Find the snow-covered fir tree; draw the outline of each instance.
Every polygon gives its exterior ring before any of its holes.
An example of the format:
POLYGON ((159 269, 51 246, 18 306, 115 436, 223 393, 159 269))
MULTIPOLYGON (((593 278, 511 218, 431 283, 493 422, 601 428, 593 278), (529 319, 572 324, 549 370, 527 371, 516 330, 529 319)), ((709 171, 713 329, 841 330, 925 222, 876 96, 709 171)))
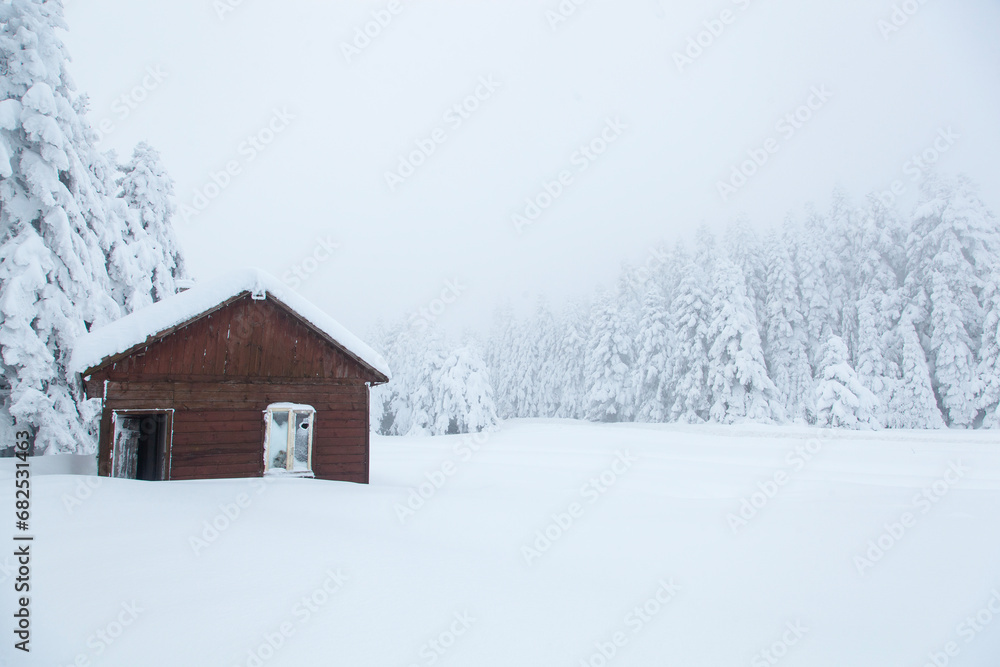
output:
POLYGON ((438 423, 438 409, 440 405, 441 382, 446 354, 443 336, 435 328, 430 328, 417 335, 411 342, 416 344, 419 351, 414 350, 410 362, 407 385, 409 389, 406 414, 408 419, 399 425, 398 432, 402 435, 435 435, 438 423))
POLYGON ((706 291, 707 281, 704 270, 699 264, 691 263, 684 269, 684 276, 671 306, 672 320, 675 342, 670 361, 670 374, 674 389, 670 415, 671 421, 694 423, 707 420, 712 402, 708 377, 710 339, 709 328, 712 316, 710 294, 706 291))
POLYGON ((837 428, 860 429, 875 429, 880 426, 878 418, 878 399, 860 380, 849 362, 847 346, 839 336, 831 336, 824 346, 820 363, 821 373, 816 391, 817 417, 817 425, 837 428))
POLYGON ((963 427, 970 427, 976 416, 976 370, 970 336, 964 322, 963 312, 956 302, 956 287, 953 282, 940 273, 934 272, 932 276, 932 291, 930 295, 930 348, 934 361, 934 377, 936 381, 938 398, 950 424, 963 427))
POLYGON ((927 303, 923 315, 917 322, 932 373, 934 391, 950 425, 968 427, 975 421, 977 410, 965 404, 971 384, 977 381, 973 359, 977 356, 984 322, 983 289, 995 267, 994 259, 999 247, 996 220, 985 208, 966 179, 950 182, 932 175, 923 185, 908 244, 908 274, 906 283, 910 299, 927 303))
POLYGON ((514 353, 521 345, 519 325, 514 316, 512 307, 507 303, 495 310, 493 324, 486 349, 486 363, 490 369, 498 415, 502 418, 512 418, 520 416, 515 386, 520 368, 514 353))
POLYGON ((586 356, 590 325, 590 308, 586 303, 572 303, 565 309, 561 321, 560 334, 556 356, 557 361, 555 367, 559 373, 560 397, 560 404, 555 414, 546 416, 581 419, 585 416, 587 391, 586 378, 586 356))
POLYGON ((839 319, 835 311, 830 285, 835 282, 834 277, 829 275, 828 266, 829 255, 827 245, 825 220, 815 211, 808 218, 803 229, 799 231, 799 241, 796 245, 795 261, 801 299, 802 314, 807 327, 809 339, 810 360, 815 373, 820 349, 829 336, 839 332, 839 319))
POLYGON ((892 418, 892 398, 902 374, 900 369, 902 350, 898 332, 893 332, 903 312, 903 295, 900 277, 905 275, 906 258, 905 253, 906 230, 897 217, 873 197, 861 219, 858 240, 852 252, 856 257, 852 293, 856 303, 853 309, 856 316, 854 350, 855 367, 861 380, 877 397, 883 409, 879 420, 887 426, 892 418))
POLYGON ((828 215, 819 218, 825 223, 824 242, 824 271, 827 276, 834 329, 847 345, 849 350, 856 350, 857 322, 856 308, 861 285, 855 278, 858 272, 857 263, 861 241, 858 222, 859 213, 851 203, 845 191, 839 186, 834 189, 828 215))
POLYGON ((96 402, 85 403, 79 383, 67 370, 68 356, 74 340, 91 326, 103 324, 121 315, 118 304, 110 297, 110 282, 106 268, 106 251, 111 243, 90 166, 94 153, 89 130, 81 115, 85 106, 75 95, 65 68, 68 59, 56 30, 65 28, 60 1, 17 0, 0 6, 0 269, 0 312, 4 318, 0 341, 3 387, 9 390, 9 413, 36 427, 35 449, 49 453, 87 451, 94 447, 96 402))
POLYGON ((587 398, 586 417, 593 421, 615 422, 629 420, 633 410, 634 383, 632 379, 632 365, 634 361, 634 342, 629 337, 629 331, 623 319, 623 314, 613 292, 608 292, 599 300, 594 309, 588 347, 586 372, 589 391, 587 398))
POLYGON ((149 284, 148 301, 158 301, 176 292, 176 280, 186 277, 184 263, 174 232, 172 220, 175 209, 173 202, 173 182, 162 165, 159 153, 145 142, 140 142, 135 148, 130 160, 125 164, 119 166, 118 195, 126 204, 128 212, 128 236, 126 240, 137 258, 142 275, 149 284))
POLYGON ((531 416, 537 417, 555 415, 562 400, 561 395, 562 388, 558 356, 559 340, 559 325, 555 316, 544 299, 540 299, 536 308, 531 346, 531 353, 534 360, 533 389, 533 400, 531 408, 531 416))
POLYGON ((712 319, 709 326, 708 377, 712 403, 710 413, 713 420, 722 423, 735 423, 747 421, 769 422, 784 412, 776 404, 776 388, 767 373, 753 304, 747 294, 744 279, 737 266, 725 257, 717 260, 712 303, 712 319))
POLYGON ((899 374, 888 386, 892 389, 885 412, 885 425, 892 428, 931 429, 943 428, 945 425, 933 391, 929 368, 917 333, 910 316, 906 315, 898 325, 895 338, 899 351, 899 374))
POLYGON ((857 323, 855 363, 857 373, 862 382, 879 400, 878 422, 883 426, 888 425, 889 416, 886 411, 890 408, 890 402, 896 390, 899 374, 894 347, 895 340, 882 327, 883 319, 877 305, 884 300, 884 295, 870 292, 866 292, 856 305, 857 323))
POLYGON ((767 295, 767 250, 747 218, 740 216, 726 231, 725 240, 727 257, 737 265, 744 278, 747 293, 758 321, 764 321, 767 295))
POLYGON ((432 326, 419 331, 404 320, 388 328, 379 326, 369 333, 369 339, 383 355, 394 371, 391 381, 372 390, 370 404, 372 426, 380 433, 386 435, 438 435, 473 432, 492 429, 498 421, 493 384, 478 343, 470 339, 463 344, 452 348, 442 333, 432 326))
POLYGON ((445 360, 440 371, 440 376, 436 383, 439 387, 433 433, 442 434, 470 433, 493 429, 498 421, 489 373, 476 344, 468 343, 453 350, 445 360))
POLYGON ((980 394, 977 407, 984 412, 983 426, 987 428, 1000 428, 1000 275, 994 274, 989 280, 984 289, 985 318, 977 368, 980 394))
POLYGON ((790 420, 806 420, 814 411, 812 396, 812 372, 809 364, 808 347, 808 334, 802 314, 797 281, 792 260, 786 244, 782 238, 773 233, 767 237, 764 315, 764 354, 769 376, 774 382, 778 400, 790 420))
POLYGON ((673 401, 672 382, 669 365, 671 358, 674 338, 664 296, 657 284, 651 284, 647 290, 638 327, 638 337, 636 343, 636 385, 637 417, 638 421, 657 422, 664 422, 668 421, 670 406, 673 401))
MULTIPOLYGON (((17 418, 36 427, 35 450, 49 452, 89 452, 96 446, 96 401, 85 401, 79 381, 66 367, 75 339, 85 331, 174 293, 172 278, 147 259, 164 248, 174 269, 180 270, 181 256, 170 227, 169 179, 159 166, 142 157, 132 167, 155 171, 155 182, 142 193, 133 187, 128 197, 120 189, 119 174, 113 156, 101 154, 95 147, 95 134, 86 120, 86 97, 76 93, 66 70, 68 57, 56 30, 66 29, 61 0, 14 0, 0 4, 0 271, 0 312, 4 318, 0 339, 0 388, 7 396, 4 408, 17 418), (133 219, 150 220, 141 234, 133 232, 133 219), (158 211, 156 221, 149 218, 147 209, 158 211)), ((139 155, 155 156, 148 147, 140 147, 139 155)))

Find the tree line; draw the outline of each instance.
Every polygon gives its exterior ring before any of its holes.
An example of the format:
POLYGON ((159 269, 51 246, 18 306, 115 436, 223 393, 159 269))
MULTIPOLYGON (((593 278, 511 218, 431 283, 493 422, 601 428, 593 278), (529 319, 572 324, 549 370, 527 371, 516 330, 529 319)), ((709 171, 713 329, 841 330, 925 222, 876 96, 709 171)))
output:
POLYGON ((623 266, 617 284, 555 313, 543 300, 529 318, 516 318, 509 307, 501 308, 485 341, 468 335, 459 347, 450 347, 438 331, 421 332, 404 322, 372 334, 396 374, 392 383, 374 392, 373 413, 377 430, 387 434, 459 432, 489 428, 503 418, 561 417, 604 422, 626 421, 703 423, 790 422, 845 428, 997 428, 1000 418, 1000 228, 969 179, 930 177, 922 184, 920 202, 909 216, 900 215, 873 196, 857 206, 838 190, 828 211, 809 209, 800 221, 789 218, 778 228, 760 234, 744 220, 735 222, 719 239, 703 225, 690 249, 682 243, 655 248, 645 266, 623 266))

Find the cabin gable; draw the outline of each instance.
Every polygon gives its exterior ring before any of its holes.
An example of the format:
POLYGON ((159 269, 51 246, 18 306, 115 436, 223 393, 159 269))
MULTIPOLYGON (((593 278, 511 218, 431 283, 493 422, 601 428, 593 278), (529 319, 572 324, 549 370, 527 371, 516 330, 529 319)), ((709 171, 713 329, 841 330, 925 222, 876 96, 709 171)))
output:
POLYGON ((273 297, 255 301, 248 293, 186 324, 159 334, 152 340, 105 361, 98 367, 89 371, 89 384, 106 380, 197 380, 211 377, 220 381, 231 381, 254 378, 292 378, 332 380, 354 380, 364 382, 385 382, 384 376, 363 364, 344 349, 323 336, 273 297))

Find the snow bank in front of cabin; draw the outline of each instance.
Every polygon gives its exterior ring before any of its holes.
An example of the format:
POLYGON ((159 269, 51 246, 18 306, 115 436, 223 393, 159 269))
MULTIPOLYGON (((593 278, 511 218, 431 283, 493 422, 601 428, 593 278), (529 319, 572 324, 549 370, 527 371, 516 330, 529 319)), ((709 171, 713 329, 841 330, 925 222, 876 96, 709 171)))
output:
MULTIPOLYGON (((372 485, 281 479, 153 483, 72 476, 33 476, 32 651, 29 661, 0 649, 0 664, 146 666, 313 667, 606 665, 612 667, 755 665, 838 667, 922 666, 951 646, 954 667, 995 667, 1000 650, 1000 597, 1000 445, 996 433, 963 431, 850 433, 794 427, 611 426, 559 421, 516 421, 489 435, 372 439, 372 485), (731 527, 745 500, 758 504, 743 526, 731 527)), ((12 508, 11 463, 0 463, 0 505, 12 508)), ((0 585, 10 587, 12 557, 0 556, 0 585)), ((0 613, 10 620, 11 596, 6 595, 0 613)))
POLYGON ((276 298, 361 360, 388 377, 391 373, 385 359, 326 313, 267 273, 258 269, 246 269, 230 273, 220 278, 203 283, 133 313, 80 337, 75 343, 70 363, 70 371, 82 373, 111 357, 143 343, 156 334, 189 321, 244 292, 276 298))

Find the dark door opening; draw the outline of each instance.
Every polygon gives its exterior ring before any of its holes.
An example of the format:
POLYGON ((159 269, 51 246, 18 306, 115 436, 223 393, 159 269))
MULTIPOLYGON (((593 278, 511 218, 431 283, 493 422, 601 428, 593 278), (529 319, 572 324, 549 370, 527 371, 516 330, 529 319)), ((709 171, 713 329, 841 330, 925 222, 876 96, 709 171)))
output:
POLYGON ((168 479, 170 414, 164 413, 119 413, 115 415, 116 421, 113 455, 112 476, 123 478, 152 481, 168 479))

